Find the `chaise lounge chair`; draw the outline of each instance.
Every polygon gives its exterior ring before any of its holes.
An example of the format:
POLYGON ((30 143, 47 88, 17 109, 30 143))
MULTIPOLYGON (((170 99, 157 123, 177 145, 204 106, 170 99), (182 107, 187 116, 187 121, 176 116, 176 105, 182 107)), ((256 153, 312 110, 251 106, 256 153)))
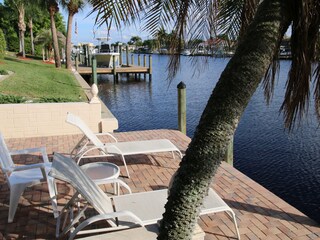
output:
MULTIPOLYGON (((70 233, 69 239, 73 239, 78 234, 84 234, 127 229, 133 227, 156 224, 158 220, 162 219, 162 215, 164 211, 164 207, 167 200, 167 189, 161 190, 122 195, 110 198, 92 181, 72 159, 57 153, 55 153, 53 158, 52 169, 49 175, 55 178, 69 183, 74 187, 76 191, 74 195, 64 208, 62 209, 58 218, 56 233, 57 237, 70 233), (110 226, 106 228, 89 230, 82 230, 86 227, 91 224, 105 219, 110 226), (80 224, 80 219, 86 216, 85 212, 88 208, 90 204, 98 214, 84 220, 80 224), (60 223, 63 216, 65 216, 64 223, 68 222, 69 214, 71 220, 68 224, 64 224, 60 235, 60 223), (79 204, 74 204, 81 199, 87 201, 80 211, 79 204), (71 207, 75 205, 78 210, 78 214, 74 215, 71 207)), ((211 188, 208 195, 205 199, 200 214, 205 214, 222 212, 226 212, 234 222, 236 234, 239 240, 240 237, 234 212, 211 188)))
POLYGON ((57 207, 55 190, 55 186, 53 183, 53 178, 48 176, 47 174, 51 168, 51 163, 49 162, 45 147, 25 149, 21 150, 9 151, 6 145, 3 137, 0 132, 0 165, 2 172, 5 176, 10 190, 10 198, 8 220, 9 224, 13 221, 14 217, 20 198, 24 192, 25 188, 30 187, 34 185, 44 183, 42 182, 47 182, 50 196, 52 203, 55 218, 57 215, 57 207), (16 166, 13 161, 11 155, 31 154, 29 153, 41 153, 43 163, 23 165, 16 166))
POLYGON ((129 155, 144 154, 162 152, 172 152, 174 158, 174 152, 177 152, 182 159, 182 155, 180 151, 173 143, 166 139, 152 140, 141 141, 119 142, 117 140, 114 136, 109 133, 95 134, 88 127, 80 118, 76 116, 71 113, 67 113, 66 122, 71 124, 79 128, 83 132, 84 136, 72 151, 70 156, 75 159, 79 165, 82 158, 99 157, 104 157, 112 155, 120 155, 125 167, 127 174, 128 178, 130 178, 129 172, 125 160, 125 156, 129 155), (104 135, 108 136, 116 142, 108 143, 102 143, 98 137, 99 136, 104 136, 104 135), (100 155, 89 155, 95 152, 94 150, 99 150, 100 155))

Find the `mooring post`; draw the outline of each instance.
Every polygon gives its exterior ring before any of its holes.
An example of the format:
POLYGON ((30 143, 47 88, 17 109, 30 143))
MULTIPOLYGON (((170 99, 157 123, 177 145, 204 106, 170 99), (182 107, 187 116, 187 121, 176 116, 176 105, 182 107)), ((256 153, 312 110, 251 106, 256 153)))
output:
POLYGON ((75 60, 75 65, 77 72, 78 70, 78 64, 79 66, 78 55, 80 54, 76 53, 75 60))
POLYGON ((181 81, 177 86, 178 92, 178 130, 185 134, 186 134, 186 87, 185 83, 181 81))
POLYGON ((126 65, 129 66, 129 48, 127 44, 126 47, 126 65))
MULTIPOLYGON (((143 67, 146 67, 146 55, 144 55, 143 62, 143 67)), ((144 73, 144 80, 146 80, 146 73, 144 73)))
POLYGON ((135 55, 131 54, 131 64, 133 67, 134 63, 134 56, 135 55))
POLYGON ((117 78, 116 65, 116 56, 114 55, 112 56, 113 66, 113 74, 114 82, 116 83, 117 82, 117 78))
POLYGON ((94 54, 92 57, 92 82, 97 85, 97 64, 96 57, 94 54))
POLYGON ((122 66, 122 43, 119 43, 118 48, 119 46, 119 65, 122 66))
MULTIPOLYGON (((140 68, 141 64, 141 57, 139 53, 138 55, 138 65, 140 68)), ((140 72, 138 75, 139 77, 139 81, 141 77, 141 76, 140 72)))
POLYGON ((153 80, 152 79, 152 57, 153 56, 149 55, 149 81, 153 80))
POLYGON ((232 167, 233 165, 233 150, 234 142, 234 138, 233 136, 230 140, 227 150, 225 154, 224 161, 231 165, 232 167))

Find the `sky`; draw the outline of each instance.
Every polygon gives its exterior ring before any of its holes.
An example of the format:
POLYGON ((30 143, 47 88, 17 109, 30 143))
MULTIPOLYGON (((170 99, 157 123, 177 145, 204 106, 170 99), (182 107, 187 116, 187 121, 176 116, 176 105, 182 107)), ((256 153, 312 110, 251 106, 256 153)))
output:
MULTIPOLYGON (((99 28, 94 24, 95 20, 95 15, 93 14, 87 17, 87 16, 90 11, 90 6, 86 6, 85 8, 74 16, 72 36, 72 42, 75 44, 82 42, 90 42, 96 44, 99 42, 95 39, 98 37, 107 37, 107 29, 105 25, 99 28), (75 34, 75 21, 77 24, 78 34, 75 34), (95 35, 94 33, 95 30, 95 35)), ((110 33, 110 43, 117 42, 117 41, 124 42, 128 42, 132 36, 140 36, 144 40, 148 39, 148 33, 140 31, 141 25, 140 27, 138 23, 136 26, 132 26, 124 28, 120 30, 114 29, 116 28, 111 28, 110 33)), ((67 22, 67 15, 68 17, 67 11, 61 8, 60 12, 64 17, 66 24, 67 22)))
MULTIPOLYGON (((88 4, 84 9, 79 11, 74 17, 72 28, 73 28, 72 33, 72 40, 73 44, 83 43, 87 43, 92 42, 90 43, 99 44, 95 37, 107 37, 107 28, 102 26, 99 30, 94 24, 95 20, 95 15, 91 15, 87 17, 87 16, 91 9, 88 4), (75 34, 75 21, 77 22, 78 34, 75 34), (96 32, 94 38, 94 31, 96 32)), ((140 31, 140 27, 137 23, 137 26, 132 26, 125 28, 121 29, 121 31, 113 28, 110 32, 110 43, 117 42, 117 41, 124 42, 128 42, 132 36, 140 36, 144 40, 148 39, 149 35, 145 32, 140 31)), ((67 25, 68 14, 66 9, 65 11, 62 7, 59 7, 60 11, 64 18, 66 25, 67 25)), ((0 0, 0 4, 1 2, 3 5, 3 0, 0 0)))

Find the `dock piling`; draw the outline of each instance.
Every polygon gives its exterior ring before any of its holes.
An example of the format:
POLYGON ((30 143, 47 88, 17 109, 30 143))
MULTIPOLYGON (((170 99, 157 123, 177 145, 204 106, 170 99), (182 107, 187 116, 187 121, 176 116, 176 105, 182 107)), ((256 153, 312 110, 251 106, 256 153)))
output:
POLYGON ((131 54, 131 65, 134 66, 134 56, 135 55, 131 54))
POLYGON ((185 83, 181 81, 177 86, 178 92, 178 130, 185 134, 186 134, 186 87, 185 83))
POLYGON ((127 44, 126 49, 126 65, 129 66, 129 49, 127 44))
POLYGON ((153 56, 149 55, 149 81, 153 80, 152 79, 152 57, 153 56))
POLYGON ((112 58, 113 64, 113 76, 115 84, 117 81, 118 83, 117 79, 118 81, 117 77, 116 66, 116 58, 113 54, 112 58))
MULTIPOLYGON (((146 55, 144 55, 143 60, 143 67, 146 67, 146 55)), ((144 73, 144 79, 146 82, 146 73, 144 73)))
POLYGON ((97 64, 96 57, 94 54, 92 57, 92 82, 97 85, 98 84, 97 81, 97 64))
POLYGON ((224 161, 231 165, 232 167, 233 165, 233 148, 234 142, 234 138, 233 136, 230 140, 227 150, 225 154, 224 161))
POLYGON ((78 55, 80 54, 76 53, 75 60, 75 67, 78 72, 79 61, 78 58, 80 57, 78 55))

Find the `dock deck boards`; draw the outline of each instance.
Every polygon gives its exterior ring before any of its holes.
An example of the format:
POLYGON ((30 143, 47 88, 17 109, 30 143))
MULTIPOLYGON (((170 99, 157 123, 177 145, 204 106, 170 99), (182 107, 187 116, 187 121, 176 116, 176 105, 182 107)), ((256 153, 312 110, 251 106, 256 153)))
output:
MULTIPOLYGON (((149 67, 138 66, 132 65, 128 65, 130 66, 125 66, 117 67, 116 69, 116 73, 149 73, 150 70, 149 67)), ((77 71, 78 71, 79 74, 84 75, 91 75, 92 73, 92 68, 90 67, 79 66, 77 71)), ((113 74, 113 68, 101 67, 97 67, 97 74, 113 74)))

